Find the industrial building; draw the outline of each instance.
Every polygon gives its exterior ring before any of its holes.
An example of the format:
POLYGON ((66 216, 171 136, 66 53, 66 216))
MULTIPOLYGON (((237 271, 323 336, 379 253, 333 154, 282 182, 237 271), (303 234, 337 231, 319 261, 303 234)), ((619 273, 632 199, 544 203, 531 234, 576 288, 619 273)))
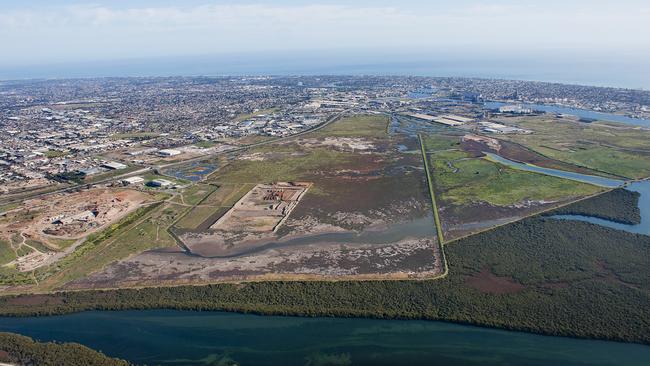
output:
POLYGON ((181 151, 173 149, 165 149, 158 151, 158 153, 161 156, 169 157, 174 156, 180 155, 181 153, 181 151))
POLYGON ((121 181, 122 184, 127 185, 133 185, 140 184, 144 182, 144 179, 140 177, 136 176, 137 177, 132 177, 126 178, 121 181))
POLYGON ((170 181, 165 179, 156 179, 147 183, 147 185, 153 187, 164 188, 169 187, 173 185, 173 182, 170 181))
POLYGON ((127 168, 127 165, 118 162, 112 161, 111 162, 107 162, 102 164, 101 166, 108 169, 113 170, 118 170, 127 168))

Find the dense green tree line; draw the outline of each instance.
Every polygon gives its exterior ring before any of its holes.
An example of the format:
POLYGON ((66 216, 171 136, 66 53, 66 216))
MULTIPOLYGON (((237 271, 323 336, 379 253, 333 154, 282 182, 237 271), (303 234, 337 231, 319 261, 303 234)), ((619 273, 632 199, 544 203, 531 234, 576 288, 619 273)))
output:
POLYGON ((583 222, 532 218, 470 237, 446 246, 450 270, 449 276, 439 280, 417 281, 277 282, 270 282, 95 291, 65 292, 35 297, 25 296, 0 298, 0 314, 21 316, 57 314, 92 309, 102 310, 163 308, 197 310, 221 310, 283 315, 434 319, 559 335, 619 340, 650 344, 650 312, 646 311, 650 303, 650 237, 615 230, 583 222), (519 285, 520 290, 510 293, 493 292, 473 286, 467 280, 487 271, 519 285))
POLYGON ((571 204, 546 213, 546 215, 581 215, 594 217, 630 225, 639 224, 641 220, 641 213, 638 204, 640 193, 619 188, 594 197, 571 204))
POLYGON ((73 366, 89 366, 93 365, 100 366, 126 366, 130 364, 126 361, 108 357, 101 353, 79 344, 73 343, 43 343, 37 342, 28 337, 9 333, 0 333, 0 362, 20 364, 20 365, 57 366, 62 366, 66 365, 73 366))

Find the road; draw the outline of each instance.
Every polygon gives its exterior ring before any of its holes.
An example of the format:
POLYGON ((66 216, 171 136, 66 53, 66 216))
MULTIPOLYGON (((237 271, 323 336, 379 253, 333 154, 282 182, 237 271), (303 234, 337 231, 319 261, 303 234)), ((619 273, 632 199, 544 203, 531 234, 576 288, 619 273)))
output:
POLYGON ((277 143, 302 136, 319 130, 334 122, 351 110, 345 110, 331 117, 324 122, 310 129, 291 135, 271 140, 263 141, 238 147, 233 149, 221 151, 211 154, 180 161, 162 165, 155 166, 154 169, 162 169, 194 162, 203 161, 221 155, 244 151, 248 149, 265 145, 277 143))
POLYGON ((351 110, 347 109, 332 116, 322 123, 310 129, 291 135, 274 139, 246 145, 229 150, 221 151, 206 155, 167 164, 155 166, 144 167, 135 171, 103 179, 96 182, 77 184, 52 191, 31 195, 26 195, 12 200, 12 199, 2 202, 3 205, 10 204, 23 201, 27 199, 41 198, 56 194, 72 191, 89 184, 94 185, 102 184, 145 173, 152 170, 157 170, 199 161, 207 160, 220 155, 244 151, 251 148, 280 142, 299 137, 319 130, 338 120, 343 115, 351 110))

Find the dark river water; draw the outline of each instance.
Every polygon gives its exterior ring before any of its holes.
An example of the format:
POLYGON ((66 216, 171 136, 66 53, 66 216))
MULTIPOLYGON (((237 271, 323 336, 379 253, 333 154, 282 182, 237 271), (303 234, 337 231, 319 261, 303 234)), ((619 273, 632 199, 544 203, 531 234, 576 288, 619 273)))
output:
POLYGON ((430 321, 417 321, 260 316, 218 312, 187 312, 167 310, 148 310, 144 311, 86 312, 61 316, 33 318, 0 318, 0 330, 20 333, 42 340, 75 341, 100 350, 109 355, 123 358, 138 363, 172 365, 222 365, 226 359, 243 365, 504 365, 650 365, 650 347, 642 345, 546 336, 430 321))

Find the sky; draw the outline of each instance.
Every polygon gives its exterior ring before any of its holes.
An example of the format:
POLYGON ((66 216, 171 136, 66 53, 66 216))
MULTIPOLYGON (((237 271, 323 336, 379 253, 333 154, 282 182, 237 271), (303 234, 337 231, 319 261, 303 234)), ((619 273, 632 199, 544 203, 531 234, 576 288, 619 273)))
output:
POLYGON ((71 63, 168 57, 255 55, 304 55, 326 53, 337 57, 368 58, 444 55, 469 58, 478 55, 484 58, 529 57, 581 57, 584 62, 619 59, 623 62, 633 59, 650 60, 650 2, 645 0, 547 0, 543 0, 365 1, 290 0, 276 1, 247 0, 239 1, 207 0, 167 1, 136 0, 126 1, 0 0, 0 40, 2 44, 0 68, 19 68, 31 65, 56 65, 71 63))

